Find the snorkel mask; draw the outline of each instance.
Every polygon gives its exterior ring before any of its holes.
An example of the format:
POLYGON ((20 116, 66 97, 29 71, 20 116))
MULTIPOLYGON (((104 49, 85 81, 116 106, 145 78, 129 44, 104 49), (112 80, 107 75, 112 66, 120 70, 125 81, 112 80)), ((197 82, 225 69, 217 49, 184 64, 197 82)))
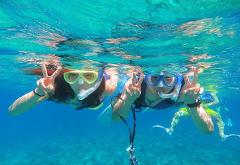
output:
POLYGON ((71 85, 78 83, 79 86, 81 86, 85 83, 89 84, 90 85, 95 83, 95 85, 87 89, 80 89, 79 93, 77 94, 78 100, 83 100, 89 96, 91 94, 100 86, 103 76, 103 69, 98 70, 100 71, 92 70, 74 70, 67 72, 64 73, 64 80, 71 85))
POLYGON ((164 71, 159 74, 161 75, 152 75, 146 76, 147 84, 153 87, 158 87, 162 88, 171 89, 170 92, 171 93, 164 93, 161 91, 157 91, 158 94, 160 98, 166 99, 169 98, 173 100, 173 101, 177 101, 179 93, 181 89, 183 77, 181 75, 164 71))

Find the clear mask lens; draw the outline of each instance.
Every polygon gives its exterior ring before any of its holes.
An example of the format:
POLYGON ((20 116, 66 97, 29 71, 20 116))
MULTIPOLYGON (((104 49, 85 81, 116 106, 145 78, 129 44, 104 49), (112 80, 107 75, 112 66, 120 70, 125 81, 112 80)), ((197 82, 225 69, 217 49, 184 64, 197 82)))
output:
POLYGON ((64 79, 67 83, 72 84, 76 83, 77 81, 77 80, 81 79, 87 83, 90 84, 92 84, 97 81, 98 77, 98 72, 96 71, 89 71, 79 70, 75 70, 73 71, 72 71, 64 73, 64 79))
POLYGON ((176 76, 173 74, 168 73, 164 72, 161 72, 160 75, 152 75, 147 77, 148 84, 152 86, 159 87, 174 87, 176 84, 176 76))
POLYGON ((176 80, 175 76, 169 75, 164 75, 163 78, 164 84, 169 87, 172 87, 176 85, 176 80))
POLYGON ((67 72, 65 73, 64 74, 64 79, 67 83, 72 84, 73 84, 78 80, 79 76, 79 74, 77 73, 71 72, 67 72))

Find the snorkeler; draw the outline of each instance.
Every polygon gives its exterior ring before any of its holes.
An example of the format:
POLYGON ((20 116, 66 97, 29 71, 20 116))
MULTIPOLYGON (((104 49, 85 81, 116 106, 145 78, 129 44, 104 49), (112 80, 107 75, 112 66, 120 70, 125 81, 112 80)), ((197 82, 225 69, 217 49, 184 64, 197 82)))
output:
POLYGON ((197 74, 198 70, 196 68, 192 68, 191 72, 184 75, 178 74, 176 73, 162 72, 158 75, 144 75, 141 73, 135 74, 133 77, 132 82, 126 82, 132 85, 126 85, 124 89, 112 102, 112 114, 114 119, 117 120, 121 119, 126 125, 129 131, 130 139, 130 145, 127 150, 129 154, 130 161, 132 165, 137 164, 136 158, 134 154, 134 141, 136 126, 136 115, 135 113, 145 107, 147 108, 160 109, 175 105, 184 104, 188 106, 191 110, 191 115, 195 124, 205 133, 213 133, 213 123, 211 118, 206 112, 201 104, 201 101, 197 98, 199 98, 199 94, 202 88, 197 83, 197 74), (132 131, 129 125, 125 119, 128 115, 129 111, 132 111, 133 117, 133 126, 132 131))
MULTIPOLYGON (((219 112, 217 112, 214 110, 209 108, 209 106, 214 105, 219 103, 219 101, 216 95, 217 94, 211 93, 211 97, 213 97, 209 99, 212 100, 214 101, 203 103, 204 108, 207 114, 211 117, 216 120, 217 125, 218 129, 218 133, 220 137, 223 141, 230 137, 239 137, 240 139, 240 135, 234 134, 228 134, 228 135, 224 133, 224 127, 225 125, 219 112)), ((174 132, 175 128, 179 122, 181 118, 186 116, 190 116, 190 109, 186 107, 182 108, 181 108, 175 113, 173 118, 172 119, 170 127, 168 128, 165 127, 160 125, 154 125, 153 128, 160 128, 164 130, 170 135, 174 132)), ((210 98, 206 98, 208 99, 210 98)))
POLYGON ((197 127, 201 130, 206 133, 212 133, 214 128, 213 123, 211 118, 204 109, 199 99, 199 95, 202 88, 200 86, 197 82, 198 76, 198 69, 192 67, 190 72, 184 75, 179 74, 175 73, 166 72, 162 72, 158 75, 145 75, 141 85, 133 86, 135 87, 125 89, 123 93, 119 95, 114 103, 113 108, 113 116, 116 120, 120 116, 126 117, 131 108, 125 109, 125 105, 132 106, 134 106, 135 110, 140 110, 144 107, 149 107, 153 109, 163 109, 171 106, 185 104, 190 110, 190 115, 197 127), (126 99, 130 95, 134 100, 126 99), (134 104, 129 105, 129 102, 134 104))
POLYGON ((111 94, 115 90, 116 86, 116 82, 118 81, 117 71, 112 68, 85 68, 78 70, 63 69, 59 64, 56 69, 47 69, 45 64, 43 64, 40 71, 33 71, 33 74, 39 74, 43 76, 40 80, 37 81, 37 86, 35 89, 19 98, 9 107, 9 112, 13 115, 17 115, 29 110, 34 106, 41 102, 45 100, 51 100, 56 102, 60 102, 71 105, 76 109, 93 108, 100 106, 103 101, 104 97, 111 94))
MULTIPOLYGON (((91 109, 96 110, 103 104, 105 97, 116 94, 124 88, 126 93, 125 98, 129 101, 125 106, 124 104, 124 109, 128 109, 133 103, 140 94, 139 88, 142 82, 142 78, 137 79, 136 74, 134 70, 129 70, 129 73, 128 73, 122 77, 119 77, 118 72, 113 68, 85 68, 76 70, 72 70, 63 68, 58 64, 55 69, 53 68, 47 68, 46 64, 42 64, 41 70, 30 70, 34 74, 42 75, 44 77, 37 81, 37 87, 32 91, 17 99, 9 108, 10 114, 14 115, 18 115, 32 108, 32 107, 45 100, 51 100, 56 102, 60 102, 72 105, 76 109, 91 109)), ((131 156, 131 161, 134 165, 138 163, 133 152, 133 144, 135 134, 130 138, 132 141, 131 146, 128 150, 131 156)))

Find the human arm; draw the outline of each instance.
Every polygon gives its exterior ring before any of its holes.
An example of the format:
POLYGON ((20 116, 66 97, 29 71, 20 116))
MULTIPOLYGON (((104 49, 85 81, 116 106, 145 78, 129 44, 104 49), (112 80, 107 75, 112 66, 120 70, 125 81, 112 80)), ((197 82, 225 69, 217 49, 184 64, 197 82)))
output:
POLYGON ((29 110, 39 103, 47 99, 47 96, 43 96, 41 97, 36 94, 32 91, 22 96, 15 101, 14 102, 14 103, 10 105, 8 109, 10 114, 13 115, 18 115, 25 112, 29 110))
POLYGON ((204 108, 201 104, 198 99, 201 88, 199 84, 197 84, 198 74, 198 69, 194 68, 192 68, 192 72, 190 73, 194 73, 190 76, 194 76, 193 77, 191 81, 190 78, 189 74, 186 74, 184 77, 185 85, 184 83, 183 89, 182 89, 180 94, 180 98, 189 109, 189 114, 193 120, 194 124, 203 132, 208 134, 213 132, 214 128, 214 126, 211 118, 204 109, 204 108), (193 105, 195 106, 190 106, 193 105))
POLYGON ((138 71, 139 72, 134 72, 132 77, 129 79, 125 85, 124 90, 122 93, 116 100, 113 104, 112 107, 113 107, 113 111, 112 116, 113 120, 120 120, 120 116, 124 117, 123 118, 127 117, 132 105, 139 96, 140 96, 141 92, 141 84, 143 80, 143 75, 142 73, 138 71))
POLYGON ((50 96, 54 91, 54 80, 56 76, 60 73, 61 69, 61 67, 57 67, 59 68, 50 76, 48 76, 46 68, 45 64, 44 66, 43 64, 42 69, 43 75, 44 77, 37 81, 37 88, 32 91, 22 96, 15 101, 10 105, 8 109, 10 114, 13 115, 18 115, 29 110, 41 102, 49 98, 49 94, 50 96))

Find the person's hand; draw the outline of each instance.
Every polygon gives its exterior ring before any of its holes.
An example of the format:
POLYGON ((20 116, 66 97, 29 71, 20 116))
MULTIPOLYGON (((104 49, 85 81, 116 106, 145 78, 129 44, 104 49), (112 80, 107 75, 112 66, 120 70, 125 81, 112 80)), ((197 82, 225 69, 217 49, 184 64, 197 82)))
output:
POLYGON ((133 72, 133 75, 131 79, 129 79, 125 85, 124 94, 124 98, 123 98, 124 100, 128 99, 134 101, 140 96, 141 92, 141 86, 143 79, 143 73, 139 70, 135 70, 137 71, 133 72))
POLYGON ((185 83, 183 89, 182 88, 181 100, 186 104, 192 104, 196 102, 198 97, 199 97, 199 94, 202 89, 199 83, 197 83, 198 79, 198 72, 199 72, 197 68, 193 67, 192 67, 190 72, 184 76, 185 83))
POLYGON ((54 79, 58 76, 62 69, 63 68, 59 65, 57 66, 57 70, 50 76, 48 75, 46 67, 46 63, 42 64, 41 69, 43 74, 43 78, 41 78, 41 79, 37 81, 37 88, 35 90, 37 93, 43 96, 49 96, 54 94, 54 79))

